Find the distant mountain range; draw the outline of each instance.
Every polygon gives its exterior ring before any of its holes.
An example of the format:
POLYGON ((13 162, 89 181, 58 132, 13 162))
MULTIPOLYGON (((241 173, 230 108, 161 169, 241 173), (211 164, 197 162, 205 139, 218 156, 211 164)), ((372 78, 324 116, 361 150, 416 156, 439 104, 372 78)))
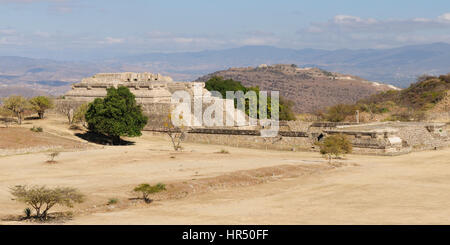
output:
POLYGON ((355 75, 371 81, 377 81, 394 85, 400 87, 406 87, 420 75, 425 74, 436 75, 450 73, 450 44, 444 43, 433 43, 435 44, 408 46, 390 49, 373 49, 355 50, 343 49, 332 51, 316 49, 304 49, 298 50, 272 47, 268 46, 251 46, 222 50, 167 54, 155 53, 129 57, 125 57, 121 60, 115 60, 115 62, 125 62, 130 65, 134 64, 140 66, 147 64, 161 68, 168 73, 197 76, 219 70, 227 69, 231 67, 239 67, 256 66, 260 64, 295 64, 301 67, 317 67, 332 72, 337 72, 355 75))
POLYGON ((450 44, 444 43, 432 43, 434 44, 407 46, 389 49, 372 49, 356 50, 342 49, 333 51, 316 49, 303 49, 299 50, 266 46, 247 46, 222 50, 210 50, 195 52, 169 53, 151 53, 98 61, 75 62, 69 61, 57 61, 45 59, 33 59, 20 57, 0 56, 0 90, 6 86, 25 87, 39 90, 51 94, 61 94, 69 89, 71 83, 79 81, 83 78, 102 72, 119 72, 128 71, 141 72, 146 71, 171 76, 176 80, 194 80, 201 76, 220 70, 224 70, 233 67, 254 67, 260 64, 295 64, 300 67, 317 67, 328 71, 355 75, 371 81, 377 81, 394 85, 403 88, 415 81, 417 76, 424 74, 436 75, 450 73, 450 44))

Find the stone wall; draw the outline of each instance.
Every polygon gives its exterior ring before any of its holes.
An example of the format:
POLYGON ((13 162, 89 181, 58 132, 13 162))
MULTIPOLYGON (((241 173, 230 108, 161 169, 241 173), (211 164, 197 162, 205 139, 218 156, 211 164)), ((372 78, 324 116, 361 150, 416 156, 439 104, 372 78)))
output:
POLYGON ((305 131, 280 131, 277 137, 269 138, 261 137, 258 130, 241 130, 230 128, 205 128, 191 129, 187 135, 186 141, 190 142, 223 145, 252 148, 280 150, 318 151, 318 147, 314 145, 317 142, 319 134, 323 135, 344 134, 351 140, 353 147, 353 153, 358 154, 383 155, 394 155, 405 154, 413 151, 443 147, 450 145, 450 143, 445 126, 440 125, 405 123, 392 123, 398 128, 384 127, 386 124, 370 124, 368 128, 364 128, 364 125, 348 125, 352 128, 333 128, 329 124, 324 128, 314 127, 299 123, 297 124, 309 129, 305 131), (362 127, 358 131, 358 126, 362 127))
POLYGON ((165 123, 169 121, 169 120, 168 116, 171 109, 171 104, 169 103, 145 103, 147 104, 142 104, 143 113, 147 116, 148 116, 148 122, 144 129, 145 130, 161 130, 165 127, 165 123))
POLYGON ((447 133, 445 127, 431 128, 424 126, 416 126, 410 125, 412 126, 404 126, 400 129, 398 133, 399 137, 403 139, 407 144, 407 145, 412 147, 416 151, 421 150, 425 150, 439 148, 449 146, 450 142, 448 136, 445 134, 447 133))
MULTIPOLYGON (((315 146, 316 139, 309 137, 303 132, 304 136, 298 137, 281 136, 270 138, 261 137, 254 133, 254 135, 244 134, 224 134, 202 133, 187 133, 185 140, 187 142, 220 145, 226 145, 236 147, 259 149, 274 150, 301 151, 319 151, 319 147, 315 146)), ((351 138, 353 147, 353 154, 376 155, 398 155, 408 153, 411 151, 411 147, 404 147, 401 145, 388 145, 384 140, 368 138, 366 139, 357 139, 351 138)))
POLYGON ((283 150, 296 151, 305 151, 314 150, 311 139, 307 137, 261 137, 256 135, 234 134, 216 134, 194 133, 188 133, 186 136, 185 141, 189 142, 210 144, 225 145, 236 147, 252 148, 261 149, 283 150))

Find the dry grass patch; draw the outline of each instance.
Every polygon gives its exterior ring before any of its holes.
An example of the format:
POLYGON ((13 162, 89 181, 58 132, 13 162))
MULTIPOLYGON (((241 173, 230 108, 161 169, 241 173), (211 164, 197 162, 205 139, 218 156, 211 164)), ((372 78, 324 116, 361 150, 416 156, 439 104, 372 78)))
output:
POLYGON ((25 128, 13 127, 8 128, 0 128, 0 149, 6 149, 11 150, 18 149, 40 147, 49 147, 69 149, 76 149, 85 148, 86 145, 76 141, 64 138, 50 134, 45 132, 37 133, 33 132, 29 129, 25 128))

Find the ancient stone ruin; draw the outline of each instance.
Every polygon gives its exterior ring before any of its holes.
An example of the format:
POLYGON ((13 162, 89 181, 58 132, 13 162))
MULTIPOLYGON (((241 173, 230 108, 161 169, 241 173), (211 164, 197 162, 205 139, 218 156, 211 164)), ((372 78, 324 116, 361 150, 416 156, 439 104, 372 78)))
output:
POLYGON ((72 85, 72 90, 68 92, 65 96, 68 99, 76 101, 84 101, 89 102, 97 98, 106 97, 106 88, 122 86, 128 87, 130 90, 136 97, 137 102, 144 104, 149 103, 169 103, 173 92, 179 90, 184 90, 193 92, 192 90, 196 85, 199 86, 204 87, 204 83, 198 82, 174 82, 171 77, 163 76, 159 74, 145 73, 137 73, 128 72, 124 73, 100 73, 88 78, 84 78, 81 82, 72 85))
MULTIPOLYGON (((221 100, 225 105, 225 101, 211 96, 210 92, 206 90, 204 82, 176 82, 170 77, 158 74, 146 73, 137 73, 127 72, 125 73, 100 73, 88 78, 83 79, 80 83, 73 84, 72 89, 64 96, 66 101, 70 101, 74 108, 84 103, 91 102, 96 98, 100 98, 105 97, 107 93, 106 89, 112 87, 125 86, 134 94, 138 103, 141 104, 144 112, 150 119, 145 130, 161 131, 167 122, 170 112, 177 106, 171 103, 172 94, 177 91, 184 91, 188 92, 193 100, 200 100, 205 101, 208 99, 221 100)), ((245 115, 245 113, 236 110, 231 112, 225 112, 224 119, 229 113, 241 114, 245 115)), ((213 100, 208 103, 203 103, 202 112, 213 100)), ((195 115, 191 114, 192 120, 195 120, 195 115)), ((190 108, 193 113, 194 108, 190 108)))
MULTIPOLYGON (((186 140, 191 142, 228 145, 239 147, 248 147, 253 148, 302 151, 318 151, 315 143, 328 135, 337 134, 345 134, 351 139, 355 153, 362 154, 393 155, 402 154, 417 150, 434 149, 450 145, 450 139, 448 133, 448 126, 443 123, 426 123, 390 122, 363 124, 351 123, 341 123, 319 122, 314 123, 295 121, 280 122, 280 129, 276 137, 262 137, 261 126, 235 127, 191 127, 187 128, 186 140)), ((183 90, 194 96, 194 88, 202 90, 200 94, 193 98, 203 100, 211 98, 211 94, 206 90, 204 82, 174 82, 170 77, 148 73, 103 73, 84 79, 79 83, 73 85, 71 90, 65 96, 64 102, 72 103, 74 108, 79 105, 106 96, 106 88, 112 87, 127 86, 136 97, 137 102, 141 104, 145 113, 150 119, 145 129, 158 134, 165 130, 164 126, 167 122, 168 115, 175 105, 170 103, 173 92, 183 90)), ((231 113, 244 113, 236 110, 231 113)), ((224 118, 228 116, 229 112, 225 112, 224 118)), ((202 110, 209 105, 205 104, 202 110)))

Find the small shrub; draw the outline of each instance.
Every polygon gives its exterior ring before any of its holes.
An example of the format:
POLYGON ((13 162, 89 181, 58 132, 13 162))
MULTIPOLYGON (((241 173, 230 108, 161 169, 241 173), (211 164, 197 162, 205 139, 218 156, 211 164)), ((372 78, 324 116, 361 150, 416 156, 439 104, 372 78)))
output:
POLYGON ((60 152, 53 152, 48 155, 49 156, 49 160, 46 161, 49 163, 56 163, 56 161, 54 160, 58 155, 59 157, 60 152))
POLYGON ((108 201, 107 205, 113 205, 118 203, 120 201, 116 198, 110 198, 108 201))
POLYGON ((43 132, 43 128, 42 127, 38 127, 34 126, 30 129, 32 132, 39 132, 37 133, 42 132, 43 132))
POLYGON ((344 154, 348 154, 352 152, 352 145, 351 143, 346 136, 342 134, 337 134, 339 135, 333 135, 326 137, 323 141, 318 143, 318 144, 320 148, 320 152, 322 155, 326 155, 329 160, 330 164, 331 162, 332 156, 335 156, 335 158, 339 157, 339 156, 344 154))
POLYGON ((157 185, 152 186, 149 184, 143 183, 145 184, 141 184, 134 188, 134 192, 140 193, 142 195, 142 199, 147 203, 149 203, 153 200, 149 199, 149 195, 155 193, 165 190, 166 190, 165 185, 161 183, 155 184, 157 185))
POLYGON ((27 208, 24 209, 25 218, 28 219, 30 218, 32 213, 31 209, 27 207, 27 208))
POLYGON ((224 149, 222 149, 218 152, 216 153, 223 154, 229 154, 229 151, 224 149))
POLYGON ((175 151, 181 151, 184 149, 181 145, 184 140, 186 136, 186 130, 182 122, 184 116, 180 115, 179 116, 178 121, 181 126, 174 126, 172 122, 172 114, 170 111, 167 117, 166 122, 164 122, 164 126, 166 130, 165 133, 170 137, 172 144, 173 147, 175 151))

